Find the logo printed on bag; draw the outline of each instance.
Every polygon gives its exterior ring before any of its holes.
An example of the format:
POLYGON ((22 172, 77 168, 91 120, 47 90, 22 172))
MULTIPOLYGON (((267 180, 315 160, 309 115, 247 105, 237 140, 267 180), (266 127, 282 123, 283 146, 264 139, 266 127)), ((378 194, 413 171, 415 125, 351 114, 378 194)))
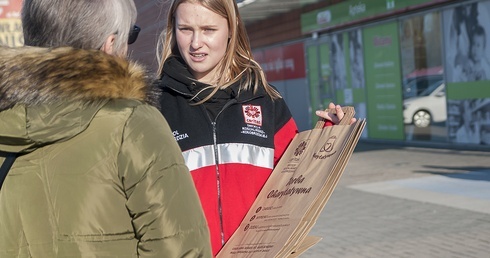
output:
POLYGON ((294 152, 294 156, 298 156, 302 154, 306 149, 308 141, 302 141, 295 150, 294 152))
POLYGON ((293 155, 291 155, 291 159, 290 157, 289 163, 283 170, 283 172, 294 172, 301 161, 304 157, 304 153, 305 153, 308 147, 310 140, 311 139, 302 139, 294 150, 293 155))
POLYGON ((337 140, 337 136, 333 135, 334 136, 330 136, 320 149, 318 152, 313 154, 313 158, 318 159, 325 159, 335 154, 336 154, 337 151, 334 150, 335 142, 337 140))
POLYGON ((252 105, 248 104, 250 105, 244 105, 242 106, 245 122, 245 123, 250 124, 256 125, 258 126, 262 126, 262 117, 261 106, 252 105))

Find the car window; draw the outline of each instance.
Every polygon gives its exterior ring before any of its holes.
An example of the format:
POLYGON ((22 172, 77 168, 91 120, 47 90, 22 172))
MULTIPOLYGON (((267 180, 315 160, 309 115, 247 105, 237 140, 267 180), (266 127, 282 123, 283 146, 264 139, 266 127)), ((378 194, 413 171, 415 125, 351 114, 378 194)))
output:
POLYGON ((442 81, 439 81, 439 82, 431 84, 430 86, 419 94, 419 96, 427 96, 429 95, 435 90, 442 84, 442 81))
POLYGON ((424 92, 432 86, 435 85, 436 88, 443 82, 443 75, 423 75, 425 76, 420 76, 408 79, 404 87, 403 96, 406 100, 406 98, 421 96, 427 96, 431 92, 436 89, 432 87, 432 90, 428 93, 424 92))

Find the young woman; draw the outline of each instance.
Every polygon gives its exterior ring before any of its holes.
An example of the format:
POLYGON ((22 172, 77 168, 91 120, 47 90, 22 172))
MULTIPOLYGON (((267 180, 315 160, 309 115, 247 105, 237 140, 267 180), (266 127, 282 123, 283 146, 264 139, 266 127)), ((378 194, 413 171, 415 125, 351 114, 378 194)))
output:
MULTIPOLYGON (((160 85, 163 90, 161 102, 161 110, 168 122, 180 146, 195 183, 210 228, 213 252, 215 255, 237 228, 288 145, 297 132, 297 127, 286 104, 276 89, 269 85, 260 66, 253 58, 245 28, 234 0, 173 0, 169 10, 167 28, 163 35, 164 39, 159 70, 161 77, 160 85)), ((317 114, 336 122, 344 115, 338 106, 339 112, 337 117, 322 111, 317 114)))

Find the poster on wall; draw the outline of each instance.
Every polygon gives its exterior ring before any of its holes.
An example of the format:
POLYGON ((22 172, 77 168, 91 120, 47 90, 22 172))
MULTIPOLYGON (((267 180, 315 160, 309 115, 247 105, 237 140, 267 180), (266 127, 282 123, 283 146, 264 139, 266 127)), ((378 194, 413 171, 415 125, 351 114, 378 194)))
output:
MULTIPOLYGON (((338 103, 341 103, 354 106, 355 109, 359 118, 367 118, 366 93, 364 63, 364 52, 362 36, 362 29, 355 29, 347 33, 348 36, 349 56, 347 68, 350 78, 349 85, 343 92, 344 101, 338 103)), ((366 128, 360 136, 365 139, 368 135, 368 131, 366 128)))
POLYGON ((444 11, 443 16, 444 21, 445 63, 447 85, 448 113, 448 135, 451 142, 467 144, 490 144, 490 88, 489 84, 490 76, 490 49, 488 45, 490 41, 490 1, 481 1, 460 5, 444 11))
POLYGON ((368 108, 367 117, 370 122, 367 126, 369 138, 380 139, 404 140, 404 131, 402 111, 401 73, 399 53, 398 28, 397 23, 393 22, 367 28, 363 29, 363 36, 365 73, 368 108))
POLYGON ((485 43, 490 41, 490 1, 482 1, 458 6, 452 9, 446 10, 444 13, 445 25, 444 29, 445 35, 446 51, 446 57, 447 81, 450 83, 467 82, 490 80, 490 50, 485 43))
POLYGON ((351 78, 351 84, 353 89, 361 88, 365 88, 364 71, 363 46, 362 37, 362 33, 361 29, 351 30, 348 34, 349 44, 349 50, 351 78))
POLYGON ((295 43, 297 44, 286 45, 255 51, 253 53, 255 60, 260 64, 266 75, 268 81, 272 82, 277 81, 282 81, 294 79, 305 78, 305 72, 304 47, 303 43, 295 43))
POLYGON ((346 88, 347 84, 347 75, 346 70, 347 72, 346 61, 346 56, 345 52, 346 46, 344 38, 345 38, 343 33, 340 33, 332 35, 330 45, 331 56, 332 78, 332 84, 336 90, 341 90, 346 88))
POLYGON ((12 47, 18 47, 24 44, 22 28, 20 17, 21 8, 22 4, 22 0, 2 0, 0 3, 0 44, 12 47))
POLYGON ((449 140, 452 142, 462 144, 477 144, 490 145, 490 98, 477 98, 479 99, 448 100, 448 122, 449 140))
MULTIPOLYGON (((357 112, 358 117, 363 118, 367 117, 366 111, 364 59, 364 54, 361 28, 343 33, 339 33, 332 35, 330 45, 330 57, 331 55, 330 65, 332 68, 331 83, 335 91, 335 102, 344 105, 354 106, 357 112)), ((364 138, 369 134, 365 129, 361 137, 364 138)))
MULTIPOLYGON (((328 108, 328 104, 335 100, 334 94, 334 90, 331 83, 332 69, 330 62, 331 55, 330 52, 330 48, 328 44, 323 43, 318 46, 319 53, 319 57, 318 64, 319 62, 320 83, 319 87, 320 99, 322 105, 319 109, 324 109, 328 108)), ((312 121, 316 121, 317 120, 316 116, 312 121)))

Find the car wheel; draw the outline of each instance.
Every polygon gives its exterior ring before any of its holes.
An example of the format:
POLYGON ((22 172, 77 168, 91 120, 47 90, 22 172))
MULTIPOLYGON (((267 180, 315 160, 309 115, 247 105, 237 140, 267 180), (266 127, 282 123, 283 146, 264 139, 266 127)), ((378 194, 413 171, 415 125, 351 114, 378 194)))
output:
POLYGON ((428 112, 424 110, 418 110, 413 116, 413 122, 415 126, 420 128, 424 128, 429 126, 431 122, 431 114, 428 112))

